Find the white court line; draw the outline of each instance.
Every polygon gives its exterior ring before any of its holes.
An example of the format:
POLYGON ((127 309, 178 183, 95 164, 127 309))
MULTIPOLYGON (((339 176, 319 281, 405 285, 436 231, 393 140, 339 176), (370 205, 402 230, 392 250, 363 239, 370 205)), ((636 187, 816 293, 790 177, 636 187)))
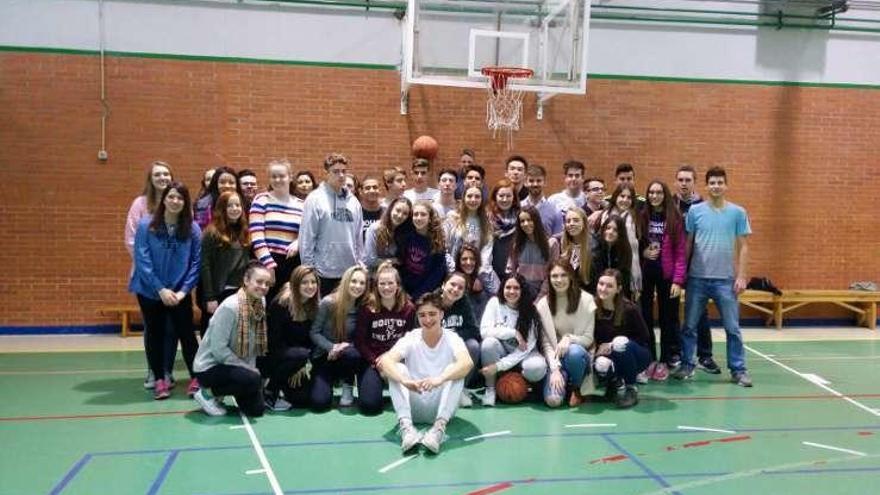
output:
POLYGON ((468 437, 463 440, 467 442, 479 439, 506 435, 511 434, 511 430, 506 430, 484 434, 468 437))
MULTIPOLYGON (((239 410, 240 415, 243 425, 247 431, 249 437, 256 453, 264 470, 264 473, 268 479, 273 491, 274 495, 283 495, 283 492, 273 470, 270 465, 251 425, 244 413, 239 410)), ((238 406, 237 401, 233 398, 233 402, 238 406)))
POLYGON ((383 474, 411 460, 420 454, 413 454, 408 456, 407 456, 389 464, 379 469, 377 473, 383 474))
POLYGON ((853 356, 831 355, 820 355, 816 356, 800 355, 796 355, 792 356, 788 356, 780 358, 781 360, 790 362, 791 361, 855 361, 876 360, 880 359, 880 355, 876 356, 853 356))
POLYGON ((230 430, 233 430, 242 429, 246 427, 243 425, 234 425, 229 427, 230 430))
POLYGON ((568 424, 564 425, 564 428, 592 428, 613 427, 617 427, 617 423, 596 423, 592 424, 568 424))
POLYGON ((814 447, 830 450, 846 453, 848 453, 859 456, 867 456, 867 454, 862 452, 822 444, 804 441, 802 444, 814 447))
POLYGON ((730 434, 736 434, 736 431, 721 429, 709 428, 703 427, 687 426, 681 425, 677 427, 679 430, 696 431, 714 432, 730 434))
POLYGON ((800 375, 809 381, 818 384, 827 385, 831 385, 831 382, 816 374, 810 373, 803 373, 800 375))
MULTIPOLYGON (((880 411, 871 408, 823 384, 810 381, 815 385, 842 399, 863 410, 877 417, 880 417, 880 411)), ((744 345, 744 348, 753 353, 802 378, 804 377, 800 372, 754 349, 747 345, 744 345)))
POLYGON ((253 470, 249 470, 245 472, 245 474, 250 475, 257 474, 261 474, 266 472, 265 469, 255 469, 253 470))

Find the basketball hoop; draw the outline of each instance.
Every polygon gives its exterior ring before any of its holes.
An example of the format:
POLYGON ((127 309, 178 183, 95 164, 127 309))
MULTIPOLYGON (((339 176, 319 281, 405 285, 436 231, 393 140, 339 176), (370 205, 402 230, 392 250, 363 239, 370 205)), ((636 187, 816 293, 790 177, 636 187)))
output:
POLYGON ((508 133, 508 149, 512 143, 512 132, 519 130, 522 116, 522 100, 524 95, 523 91, 514 89, 508 85, 508 79, 527 79, 533 75, 533 71, 527 68, 491 66, 481 68, 481 73, 489 78, 487 108, 487 125, 493 132, 493 139, 499 129, 508 133))

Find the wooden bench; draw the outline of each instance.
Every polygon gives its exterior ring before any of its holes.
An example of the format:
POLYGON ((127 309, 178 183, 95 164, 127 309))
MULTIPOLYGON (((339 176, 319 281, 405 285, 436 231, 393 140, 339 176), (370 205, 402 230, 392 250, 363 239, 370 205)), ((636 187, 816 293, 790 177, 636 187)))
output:
POLYGON ((97 310, 98 314, 104 316, 115 316, 121 320, 121 337, 138 336, 142 335, 142 332, 138 331, 132 331, 130 324, 133 316, 136 316, 140 314, 140 308, 136 305, 122 305, 118 306, 112 306, 102 307, 97 310))
MULTIPOLYGON (((767 291, 747 290, 738 296, 740 304, 767 315, 766 324, 775 326, 776 330, 781 330, 786 313, 809 304, 820 303, 830 303, 844 308, 854 313, 857 317, 857 325, 866 327, 872 330, 876 330, 877 315, 877 307, 880 302, 880 292, 845 290, 784 290, 782 296, 777 296, 767 291)), ((684 302, 680 308, 680 322, 684 323, 684 302)))
POLYGON ((775 315, 777 329, 781 329, 783 319, 786 313, 807 305, 817 303, 828 303, 838 305, 856 314, 858 326, 864 326, 872 330, 876 330, 877 314, 877 306, 880 301, 880 292, 848 290, 784 290, 782 296, 777 297, 775 315))

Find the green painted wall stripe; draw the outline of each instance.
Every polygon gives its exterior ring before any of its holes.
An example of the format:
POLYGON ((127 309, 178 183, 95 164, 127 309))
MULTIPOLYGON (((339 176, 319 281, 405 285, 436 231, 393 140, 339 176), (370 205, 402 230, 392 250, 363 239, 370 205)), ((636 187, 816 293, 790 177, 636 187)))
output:
MULTIPOLYGON (((787 81, 747 80, 714 78, 678 77, 633 75, 588 73, 589 79, 606 80, 625 80, 655 82, 684 83, 727 84, 773 86, 848 89, 867 89, 876 90, 880 89, 880 84, 840 83, 830 83, 787 81)), ((334 68, 346 68, 397 71, 396 65, 287 60, 264 59, 237 57, 204 56, 135 52, 106 51, 105 56, 176 60, 233 63, 268 64, 334 68)), ((17 52, 96 56, 100 53, 95 50, 86 50, 44 47, 35 47, 0 45, 0 52, 17 52)))
MULTIPOLYGON (((297 60, 263 59, 255 58, 210 56, 135 52, 105 51, 105 56, 120 57, 176 60, 214 62, 283 65, 287 65, 366 69, 373 70, 397 70, 396 65, 356 63, 330 62, 297 60)), ((96 50, 90 50, 44 47, 32 47, 0 45, 0 52, 17 52, 97 56, 101 53, 96 50)))
POLYGON ((649 81, 654 82, 689 83, 726 84, 749 85, 777 86, 800 87, 830 88, 847 89, 880 89, 880 85, 852 83, 828 83, 788 81, 747 80, 711 78, 698 78, 651 76, 625 75, 607 74, 597 74, 591 73, 587 76, 592 79, 649 81))

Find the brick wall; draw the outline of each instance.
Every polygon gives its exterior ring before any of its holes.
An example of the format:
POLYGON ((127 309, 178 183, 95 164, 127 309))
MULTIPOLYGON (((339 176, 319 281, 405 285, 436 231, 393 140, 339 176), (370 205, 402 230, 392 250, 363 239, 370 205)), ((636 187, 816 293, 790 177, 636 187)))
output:
MULTIPOLYGON (((125 212, 143 185, 145 165, 157 157, 171 162, 177 176, 195 188, 203 169, 220 162, 257 169, 262 177, 268 158, 287 156, 299 167, 318 171, 322 157, 332 149, 348 153, 358 174, 406 162, 409 144, 418 134, 432 134, 441 142, 440 163, 454 163, 460 147, 474 148, 494 179, 501 175, 501 162, 508 153, 503 138, 493 142, 484 125, 485 95, 476 90, 418 87, 411 89, 409 116, 399 116, 399 75, 392 71, 130 58, 107 58, 107 90, 111 108, 108 131, 109 162, 95 160, 100 143, 99 66, 94 56, 2 53, 0 60, 0 230, 4 233, 0 261, 0 325, 70 325, 108 322, 94 313, 99 305, 134 301, 125 291, 130 262, 121 241, 125 212)), ((732 200, 748 208, 755 233, 751 241, 751 274, 767 275, 784 288, 845 288, 852 280, 880 280, 880 237, 875 216, 880 167, 875 163, 880 137, 880 90, 606 80, 590 80, 588 97, 559 96, 549 102, 543 122, 535 121, 533 103, 526 104, 524 129, 515 136, 515 151, 550 167, 552 189, 562 188, 560 164, 572 156, 588 163, 588 171, 610 179, 616 162, 635 163, 639 190, 653 177, 671 180, 677 164, 686 160, 704 170, 715 163, 729 168, 732 200)))

